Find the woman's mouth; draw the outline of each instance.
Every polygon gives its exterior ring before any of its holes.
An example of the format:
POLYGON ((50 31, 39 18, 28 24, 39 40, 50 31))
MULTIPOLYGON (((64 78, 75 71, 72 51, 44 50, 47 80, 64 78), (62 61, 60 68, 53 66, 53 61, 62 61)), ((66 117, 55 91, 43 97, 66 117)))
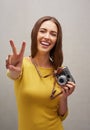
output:
POLYGON ((40 42, 41 45, 45 46, 49 46, 51 44, 48 42, 40 42))

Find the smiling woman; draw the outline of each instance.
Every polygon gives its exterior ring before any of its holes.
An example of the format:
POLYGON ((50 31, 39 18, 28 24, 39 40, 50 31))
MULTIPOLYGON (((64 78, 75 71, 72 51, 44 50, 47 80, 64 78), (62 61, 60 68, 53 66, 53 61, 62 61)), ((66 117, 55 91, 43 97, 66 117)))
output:
MULTIPOLYGON (((31 33, 31 54, 32 58, 35 56, 38 50, 37 49, 37 37, 39 29, 44 25, 42 24, 46 25, 44 24, 48 22, 48 23, 51 28, 52 29, 53 29, 54 26, 54 29, 56 29, 51 31, 52 34, 52 31, 56 31, 53 33, 57 33, 57 37, 55 46, 50 50, 50 55, 49 53, 50 57, 50 60, 51 58, 53 62, 53 66, 56 70, 57 68, 57 67, 62 65, 63 59, 62 44, 62 29, 60 24, 56 18, 49 16, 45 16, 47 17, 43 17, 38 20, 34 26, 31 33), (51 22, 53 25, 53 26, 52 28, 50 24, 51 22)), ((47 30, 47 28, 43 28, 46 30, 47 30)))
POLYGON ((8 59, 6 61, 6 68, 9 70, 7 74, 10 78, 14 80, 15 91, 17 104, 18 112, 18 130, 63 130, 63 128, 62 121, 66 118, 68 111, 68 103, 67 105, 68 96, 71 95, 74 90, 76 84, 72 82, 68 82, 62 87, 57 83, 54 75, 54 71, 58 69, 58 67, 61 67, 63 62, 62 41, 62 30, 60 24, 56 18, 50 16, 46 16, 41 18, 36 22, 36 23, 32 30, 31 35, 31 56, 25 57, 23 56, 24 54, 26 44, 27 43, 23 42, 22 45, 20 52, 21 53, 17 53, 17 50, 13 41, 11 39, 10 42, 13 54, 12 55, 8 55, 8 59), (51 95, 53 95, 53 98, 51 98, 51 95))

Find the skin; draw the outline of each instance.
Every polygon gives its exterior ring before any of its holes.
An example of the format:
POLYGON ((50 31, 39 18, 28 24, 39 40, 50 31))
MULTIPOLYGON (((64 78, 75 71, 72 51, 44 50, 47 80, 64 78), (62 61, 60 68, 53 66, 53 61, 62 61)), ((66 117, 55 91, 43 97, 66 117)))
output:
MULTIPOLYGON (((38 51, 36 55, 32 60, 35 63, 39 66, 47 68, 53 67, 52 66, 51 62, 50 64, 49 55, 50 51, 54 46, 56 42, 57 38, 57 33, 58 33, 56 24, 51 21, 44 21, 46 22, 42 23, 39 29, 37 36, 37 45, 38 51)), ((10 73, 10 76, 14 79, 18 78, 19 74, 20 76, 21 70, 22 62, 24 54, 26 44, 24 41, 22 44, 21 49, 19 53, 17 53, 17 50, 13 41, 11 40, 10 39, 10 43, 12 50, 12 55, 9 55, 7 60, 6 61, 6 68, 9 69, 10 73)), ((60 100, 59 105, 58 114, 63 116, 67 111, 68 110, 67 99, 68 101, 68 96, 70 96, 73 92, 75 88, 75 84, 73 82, 69 82, 64 86, 63 86, 62 90, 62 94, 60 96, 60 100)))
POLYGON ((47 53, 49 57, 49 53, 50 51, 54 46, 56 42, 57 38, 57 26, 51 21, 47 21, 43 23, 42 24, 39 29, 37 36, 38 48, 39 51, 37 52, 41 52, 45 55, 47 55, 47 53))
POLYGON ((22 44, 21 49, 19 53, 17 53, 17 50, 13 41, 11 40, 10 39, 10 43, 12 50, 12 55, 8 55, 8 58, 6 60, 6 67, 10 72, 10 76, 14 79, 15 79, 20 75, 21 71, 22 62, 24 54, 26 44, 24 41, 22 44))

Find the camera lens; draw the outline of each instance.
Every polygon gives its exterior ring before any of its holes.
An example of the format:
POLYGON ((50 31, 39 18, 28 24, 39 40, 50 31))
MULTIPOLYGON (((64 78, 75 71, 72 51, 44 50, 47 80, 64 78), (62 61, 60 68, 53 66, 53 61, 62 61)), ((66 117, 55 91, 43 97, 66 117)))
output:
POLYGON ((66 84, 67 80, 66 76, 64 75, 62 75, 58 77, 58 82, 61 86, 66 84))

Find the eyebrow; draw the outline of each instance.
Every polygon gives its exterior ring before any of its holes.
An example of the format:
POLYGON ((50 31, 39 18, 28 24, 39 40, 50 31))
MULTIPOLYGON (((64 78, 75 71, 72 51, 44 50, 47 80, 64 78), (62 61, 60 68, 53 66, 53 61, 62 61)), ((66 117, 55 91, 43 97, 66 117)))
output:
MULTIPOLYGON (((51 32, 58 34, 57 33, 57 32, 53 30, 51 32)), ((40 28, 39 31, 40 29, 47 30, 46 28, 40 28)))

